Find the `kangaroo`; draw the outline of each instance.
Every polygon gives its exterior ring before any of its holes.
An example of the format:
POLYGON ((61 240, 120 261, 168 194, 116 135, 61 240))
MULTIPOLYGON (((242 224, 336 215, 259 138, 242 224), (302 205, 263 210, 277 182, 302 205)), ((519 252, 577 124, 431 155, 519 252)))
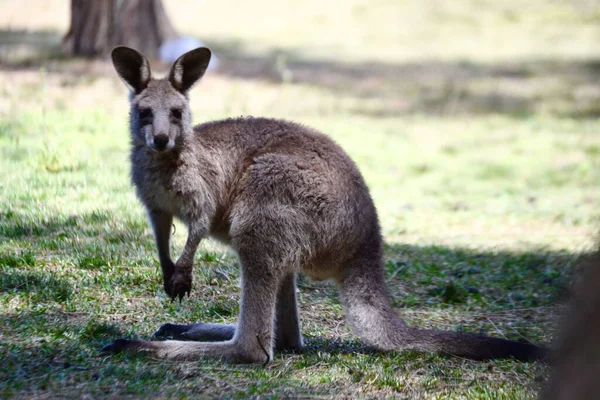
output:
POLYGON ((237 326, 202 323, 187 325, 165 324, 155 335, 179 340, 148 341, 120 339, 105 347, 106 351, 143 351, 160 358, 175 360, 221 359, 238 363, 263 363, 272 360, 274 349, 297 349, 303 346, 296 297, 296 274, 301 272, 316 280, 334 280, 339 287, 346 317, 352 331, 370 346, 382 351, 440 352, 474 359, 513 358, 526 361, 543 359, 547 350, 534 345, 463 333, 410 328, 394 311, 384 280, 382 236, 375 207, 364 180, 355 164, 337 144, 323 134, 303 125, 282 120, 252 117, 229 119, 192 126, 188 96, 190 89, 205 73, 212 53, 206 48, 195 49, 178 58, 165 79, 153 79, 147 58, 127 46, 112 50, 112 60, 117 73, 130 90, 131 174, 138 196, 145 207, 154 232, 166 292, 173 300, 191 292, 194 255, 201 240, 210 236, 230 246, 237 254, 241 267, 241 290, 240 311, 237 326), (174 216, 187 225, 188 237, 178 260, 174 264, 170 255, 170 232, 174 216))
POLYGON ((541 400, 597 399, 600 391, 600 383, 598 379, 600 372, 600 294, 598 290, 600 284, 600 252, 597 252, 583 262, 581 276, 572 289, 573 294, 568 311, 563 318, 561 332, 552 361, 553 367, 551 375, 546 385, 539 395, 541 400))

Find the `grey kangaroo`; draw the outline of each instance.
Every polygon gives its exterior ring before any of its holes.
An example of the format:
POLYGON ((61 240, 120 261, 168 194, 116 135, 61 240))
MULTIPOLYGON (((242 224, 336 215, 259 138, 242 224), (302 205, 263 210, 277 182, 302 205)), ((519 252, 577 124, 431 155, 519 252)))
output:
POLYGON ((213 358, 242 363, 263 363, 272 358, 274 349, 297 349, 303 346, 296 299, 296 274, 301 272, 316 280, 334 280, 339 287, 347 320, 353 332, 369 345, 382 351, 441 352, 474 359, 513 357, 520 360, 539 360, 547 351, 534 345, 463 333, 415 329, 408 326, 395 314, 385 284, 382 260, 382 239, 376 210, 366 185, 356 166, 338 145, 321 133, 296 123, 266 118, 235 118, 192 126, 188 96, 190 89, 204 74, 212 54, 208 48, 198 48, 180 56, 165 79, 153 79, 148 60, 132 48, 118 47, 111 52, 114 68, 130 90, 131 174, 139 198, 146 208, 155 236, 166 292, 172 299, 191 293, 194 255, 201 240, 210 236, 228 245, 237 253, 241 266, 241 306, 237 325, 202 323, 190 325, 165 324, 156 335, 178 340, 150 341, 120 339, 105 347, 106 351, 144 351, 156 357, 174 360, 213 358), (171 258, 169 240, 174 216, 187 225, 188 237, 179 259, 174 263, 171 258))

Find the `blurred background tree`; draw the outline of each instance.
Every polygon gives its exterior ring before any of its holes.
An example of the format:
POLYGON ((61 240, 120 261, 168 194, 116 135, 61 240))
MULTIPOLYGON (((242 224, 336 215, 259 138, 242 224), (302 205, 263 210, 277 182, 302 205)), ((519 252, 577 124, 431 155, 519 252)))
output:
POLYGON ((150 58, 157 58, 160 45, 166 41, 178 36, 165 11, 162 0, 97 0, 93 1, 81 0, 71 0, 71 13, 70 28, 63 40, 63 50, 68 54, 87 56, 95 56, 105 54, 117 45, 124 45, 135 48, 150 58))

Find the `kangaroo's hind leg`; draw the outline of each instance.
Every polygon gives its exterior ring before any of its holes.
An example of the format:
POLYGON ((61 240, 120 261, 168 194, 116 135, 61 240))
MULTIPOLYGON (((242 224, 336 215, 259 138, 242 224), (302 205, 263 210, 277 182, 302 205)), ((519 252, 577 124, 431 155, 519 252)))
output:
MULTIPOLYGON (((294 273, 288 273, 281 281, 277 295, 276 315, 275 324, 275 347, 280 350, 293 350, 301 348, 303 343, 298 315, 296 296, 296 281, 294 273)), ((235 333, 237 326, 233 324, 199 323, 193 324, 171 324, 170 323, 162 326, 153 336, 157 337, 170 338, 180 340, 209 341, 223 341, 232 339, 235 333)))
POLYGON ((123 350, 147 353, 155 357, 173 360, 196 360, 204 358, 213 358, 242 363, 254 363, 265 362, 272 358, 274 343, 274 325, 277 290, 282 277, 281 270, 273 267, 276 263, 259 253, 239 250, 239 254, 242 267, 242 293, 238 326, 233 337, 229 340, 214 342, 206 342, 171 340, 160 341, 118 340, 104 349, 108 351, 118 352, 123 350))
POLYGON ((301 333, 298 312, 296 293, 296 277, 294 273, 288 273, 282 280, 280 284, 277 296, 276 321, 275 329, 276 333, 275 345, 278 350, 293 350, 300 349, 303 345, 303 341, 301 333))

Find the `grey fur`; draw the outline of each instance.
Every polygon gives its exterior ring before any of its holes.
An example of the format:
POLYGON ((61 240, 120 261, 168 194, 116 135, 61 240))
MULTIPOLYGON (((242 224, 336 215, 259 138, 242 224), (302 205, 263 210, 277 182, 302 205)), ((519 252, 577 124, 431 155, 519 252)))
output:
POLYGON ((541 400, 591 400, 599 398, 600 385, 600 333, 600 253, 598 251, 583 262, 580 270, 581 274, 572 288, 573 297, 570 305, 561 322, 561 332, 552 361, 553 367, 549 380, 540 395, 541 400))
POLYGON ((376 211, 367 187, 356 166, 337 144, 318 131, 292 122, 261 118, 240 118, 211 122, 192 127, 187 95, 189 88, 203 75, 210 57, 208 49, 196 49, 178 59, 167 79, 151 79, 148 61, 133 49, 118 47, 111 54, 118 73, 132 91, 131 102, 132 179, 140 199, 146 208, 155 233, 166 291, 172 298, 182 298, 192 288, 192 266, 196 250, 201 240, 210 236, 232 247, 239 256, 242 275, 242 294, 238 326, 209 324, 165 325, 156 334, 180 339, 215 340, 210 342, 176 340, 158 341, 118 340, 105 349, 113 351, 127 350, 146 351, 156 356, 177 360, 195 360, 205 357, 220 358, 235 362, 264 362, 272 357, 274 348, 300 348, 302 343, 296 303, 295 274, 301 272, 317 280, 334 280, 339 286, 349 325, 365 342, 383 351, 408 350, 444 352, 476 359, 506 357, 528 360, 542 358, 544 350, 532 345, 473 335, 409 328, 395 313, 385 286, 382 262, 382 239, 376 211), (178 261, 173 263, 169 251, 170 226, 174 216, 188 226, 188 239, 178 261), (158 152, 157 136, 165 150, 158 152))

